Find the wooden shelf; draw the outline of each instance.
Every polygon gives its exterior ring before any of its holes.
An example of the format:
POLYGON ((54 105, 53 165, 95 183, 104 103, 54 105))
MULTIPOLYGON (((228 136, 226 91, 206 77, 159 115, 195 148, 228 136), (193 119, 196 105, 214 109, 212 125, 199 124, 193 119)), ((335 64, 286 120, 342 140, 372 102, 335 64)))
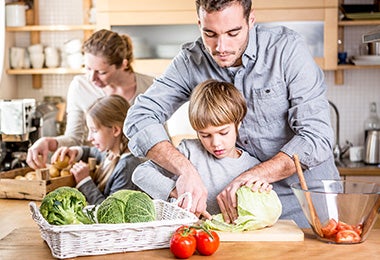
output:
POLYGON ((342 70, 359 69, 365 69, 376 68, 380 68, 380 64, 378 65, 357 65, 351 64, 347 64, 345 65, 339 65, 337 66, 337 70, 342 70))
POLYGON ((81 25, 33 25, 18 27, 6 27, 6 31, 9 32, 26 32, 47 31, 70 31, 95 30, 96 26, 91 24, 85 24, 81 25))
POLYGON ((86 73, 84 68, 80 69, 60 68, 43 68, 41 69, 7 69, 7 74, 14 75, 38 75, 51 74, 49 75, 56 74, 82 74, 86 73))
POLYGON ((374 20, 342 20, 338 22, 338 26, 359 26, 372 25, 370 26, 376 25, 380 25, 380 20, 376 20, 378 19, 374 20))

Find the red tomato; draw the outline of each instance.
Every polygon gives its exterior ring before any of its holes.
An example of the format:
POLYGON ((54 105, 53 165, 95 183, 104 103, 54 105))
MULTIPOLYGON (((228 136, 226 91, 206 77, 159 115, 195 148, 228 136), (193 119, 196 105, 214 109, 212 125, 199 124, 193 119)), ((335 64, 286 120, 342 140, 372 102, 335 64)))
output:
POLYGON ((334 220, 336 219, 330 219, 328 223, 323 227, 321 228, 322 234, 323 232, 324 237, 329 238, 331 238, 333 236, 338 232, 337 227, 338 223, 334 220))
POLYGON ((173 254, 178 258, 184 259, 188 258, 193 255, 196 249, 195 229, 191 228, 187 226, 182 226, 176 230, 173 234, 170 241, 170 249, 173 254))
POLYGON ((337 233, 336 236, 336 242, 339 243, 355 243, 360 241, 361 239, 360 235, 353 230, 347 229, 346 230, 342 230, 337 233))
POLYGON ((215 231, 209 230, 199 230, 195 236, 196 240, 196 248, 198 252, 202 255, 204 255, 208 256, 213 254, 218 248, 220 244, 220 240, 218 235, 215 231))

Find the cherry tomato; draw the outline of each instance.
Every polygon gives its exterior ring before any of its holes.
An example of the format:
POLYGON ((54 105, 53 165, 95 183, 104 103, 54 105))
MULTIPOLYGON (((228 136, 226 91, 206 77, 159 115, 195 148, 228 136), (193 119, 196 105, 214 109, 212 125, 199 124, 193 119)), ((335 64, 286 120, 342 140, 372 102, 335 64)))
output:
POLYGON ((215 231, 202 229, 197 232, 197 233, 195 237, 196 239, 196 248, 199 253, 199 254, 207 256, 212 255, 218 248, 220 244, 220 240, 218 235, 215 231))
POLYGON ((192 228, 187 226, 182 226, 176 230, 173 234, 170 241, 170 249, 173 254, 178 258, 184 259, 188 258, 193 255, 196 249, 196 241, 195 236, 194 236, 196 231, 192 228))
POLYGON ((347 230, 342 230, 337 233, 336 236, 336 242, 339 243, 356 243, 360 241, 361 239, 360 235, 356 232, 354 230, 346 229, 347 230))

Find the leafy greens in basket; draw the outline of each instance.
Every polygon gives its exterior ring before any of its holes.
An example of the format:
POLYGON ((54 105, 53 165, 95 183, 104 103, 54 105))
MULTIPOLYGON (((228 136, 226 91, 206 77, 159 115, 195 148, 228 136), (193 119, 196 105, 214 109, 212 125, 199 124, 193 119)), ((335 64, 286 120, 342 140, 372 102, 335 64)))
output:
POLYGON ((51 192, 46 195, 43 199, 41 203, 40 210, 42 216, 46 219, 49 224, 56 225, 79 224, 92 224, 93 222, 84 214, 83 209, 87 205, 85 196, 81 192, 75 188, 70 187, 62 186, 51 192))
POLYGON ((209 228, 215 230, 232 232, 236 232, 260 229, 275 224, 279 218, 282 212, 282 205, 275 191, 271 190, 270 192, 258 192, 260 191, 253 192, 248 186, 242 186, 237 191, 237 200, 238 204, 237 208, 238 216, 234 224, 225 223, 222 214, 218 214, 213 216, 212 220, 206 220, 204 224, 209 228))
POLYGON ((98 223, 106 223, 110 224, 125 223, 130 223, 147 222, 155 220, 156 216, 155 207, 153 201, 146 193, 138 191, 130 190, 119 190, 108 197, 100 204, 97 210, 97 217, 98 223))

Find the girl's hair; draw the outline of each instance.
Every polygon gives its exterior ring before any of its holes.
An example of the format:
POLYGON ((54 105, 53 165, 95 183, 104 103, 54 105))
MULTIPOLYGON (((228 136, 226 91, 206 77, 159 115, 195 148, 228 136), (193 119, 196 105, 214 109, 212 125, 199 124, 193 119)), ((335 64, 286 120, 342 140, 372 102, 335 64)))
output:
POLYGON ((109 65, 115 65, 118 69, 122 64, 124 59, 128 60, 128 66, 125 70, 133 72, 132 62, 134 61, 133 52, 132 40, 127 34, 121 35, 113 31, 102 29, 92 34, 89 39, 84 42, 83 47, 83 51, 94 55, 103 57, 109 65))
POLYGON ((198 131, 204 129, 209 126, 221 126, 227 124, 234 123, 237 130, 240 123, 247 113, 247 107, 245 99, 232 83, 222 82, 214 80, 208 80, 197 85, 191 95, 189 105, 189 119, 191 124, 195 131, 198 131))
POLYGON ((235 3, 240 4, 243 8, 244 16, 246 19, 248 21, 252 6, 252 4, 251 0, 196 0, 196 10, 199 17, 199 12, 200 8, 204 9, 207 13, 215 12, 216 11, 220 11, 229 6, 235 3))
MULTIPOLYGON (((117 126, 122 129, 128 110, 130 106, 128 102, 122 97, 118 95, 111 95, 100 98, 90 106, 87 112, 87 115, 92 118, 94 123, 97 128, 104 127, 110 127, 117 126)), ((102 192, 109 177, 113 171, 120 158, 120 155, 128 151, 128 140, 126 136, 121 131, 120 140, 120 154, 108 154, 107 157, 112 161, 105 167, 103 167, 103 161, 96 171, 91 176, 98 185, 98 187, 102 192)))

